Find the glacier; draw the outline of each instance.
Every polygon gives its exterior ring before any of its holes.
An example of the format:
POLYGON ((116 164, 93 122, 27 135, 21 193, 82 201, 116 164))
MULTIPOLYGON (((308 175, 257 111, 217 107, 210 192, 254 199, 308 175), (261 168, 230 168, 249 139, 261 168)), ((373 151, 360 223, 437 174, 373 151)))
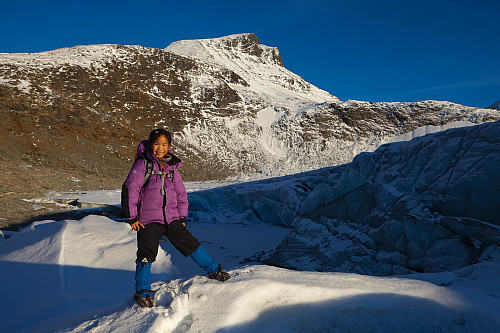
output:
POLYGON ((284 177, 190 193, 190 218, 207 222, 256 224, 261 223, 290 227, 294 230, 265 262, 269 264, 301 270, 352 272, 375 275, 392 275, 422 272, 439 272, 461 268, 484 260, 489 252, 500 246, 500 206, 498 200, 500 185, 500 122, 453 129, 416 138, 410 141, 385 144, 372 153, 362 153, 355 157, 352 163, 284 177))

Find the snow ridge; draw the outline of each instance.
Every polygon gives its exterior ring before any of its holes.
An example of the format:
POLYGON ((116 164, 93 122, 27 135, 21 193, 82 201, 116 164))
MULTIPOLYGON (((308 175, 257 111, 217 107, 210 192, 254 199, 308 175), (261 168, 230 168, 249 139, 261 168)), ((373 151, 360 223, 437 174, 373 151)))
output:
POLYGON ((299 76, 287 70, 283 65, 278 48, 262 45, 254 34, 237 34, 213 39, 177 41, 168 46, 165 50, 176 54, 193 58, 205 63, 209 63, 234 72, 246 80, 249 86, 230 85, 242 95, 244 100, 257 102, 262 99, 269 103, 276 103, 281 106, 293 106, 297 103, 301 102, 318 103, 338 101, 339 99, 324 91, 308 83, 299 76))
POLYGON ((490 106, 487 108, 491 109, 495 109, 500 110, 500 100, 494 103, 490 106))
POLYGON ((49 68, 58 67, 62 65, 73 66, 79 66, 87 68, 91 68, 97 66, 101 63, 105 64, 114 61, 131 61, 129 50, 133 50, 144 51, 149 49, 141 46, 126 46, 115 44, 100 44, 98 45, 82 45, 71 47, 36 53, 0 53, 0 65, 4 64, 15 64, 19 66, 35 68, 49 68))

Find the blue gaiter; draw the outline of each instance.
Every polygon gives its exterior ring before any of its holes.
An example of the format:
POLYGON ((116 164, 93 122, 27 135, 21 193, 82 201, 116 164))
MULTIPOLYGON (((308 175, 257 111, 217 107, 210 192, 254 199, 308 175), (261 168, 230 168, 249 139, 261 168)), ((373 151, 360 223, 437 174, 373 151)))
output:
POLYGON ((139 296, 143 297, 147 295, 151 295, 151 292, 148 291, 151 290, 150 277, 151 279, 151 263, 144 263, 136 260, 136 267, 135 278, 136 282, 135 284, 136 292, 143 290, 147 290, 147 292, 142 292, 139 296))
POLYGON ((217 272, 218 270, 219 265, 217 261, 211 257, 209 253, 200 245, 196 251, 190 255, 193 260, 203 269, 208 273, 213 274, 217 272))

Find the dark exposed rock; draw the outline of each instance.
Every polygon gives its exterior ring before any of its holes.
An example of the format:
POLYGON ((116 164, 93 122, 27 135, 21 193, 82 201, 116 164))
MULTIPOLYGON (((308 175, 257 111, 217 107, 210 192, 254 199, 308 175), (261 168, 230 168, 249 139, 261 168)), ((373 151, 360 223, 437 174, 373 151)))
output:
POLYGON ((500 100, 494 103, 490 106, 487 108, 491 109, 495 109, 500 110, 500 100))

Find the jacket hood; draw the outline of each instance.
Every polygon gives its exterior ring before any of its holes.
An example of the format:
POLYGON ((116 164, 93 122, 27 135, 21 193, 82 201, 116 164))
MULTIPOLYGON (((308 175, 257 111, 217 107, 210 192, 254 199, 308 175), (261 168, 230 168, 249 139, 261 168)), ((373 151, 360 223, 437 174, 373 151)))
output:
MULTIPOLYGON (((141 159, 146 159, 154 161, 158 161, 158 158, 148 150, 149 140, 144 140, 139 143, 139 144, 137 148, 137 157, 141 159)), ((182 167, 183 165, 182 161, 179 158, 175 156, 172 150, 169 150, 168 154, 172 156, 171 160, 167 163, 171 166, 176 166, 176 168, 182 167)))

